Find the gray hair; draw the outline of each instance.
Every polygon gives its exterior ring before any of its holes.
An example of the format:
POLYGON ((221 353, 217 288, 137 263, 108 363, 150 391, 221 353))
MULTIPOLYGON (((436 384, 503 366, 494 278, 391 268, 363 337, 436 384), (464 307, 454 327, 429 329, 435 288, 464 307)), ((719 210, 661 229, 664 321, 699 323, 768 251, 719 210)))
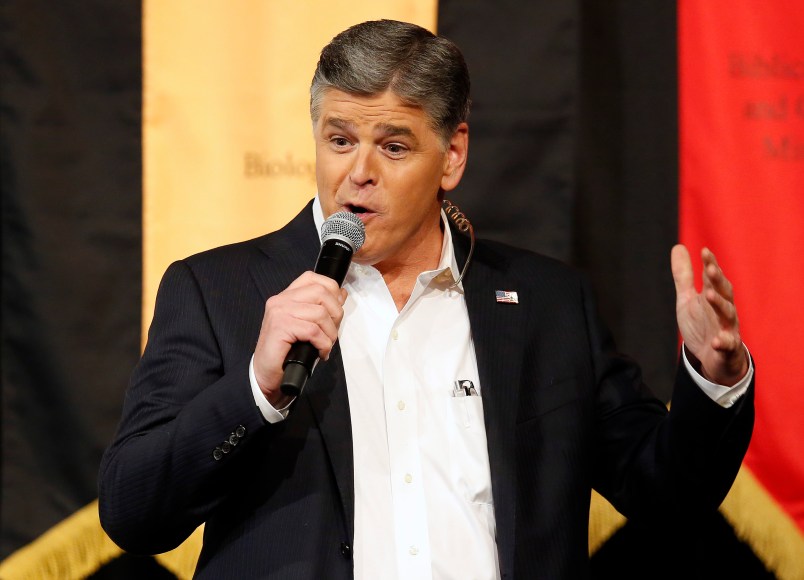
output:
POLYGON ((468 70, 461 52, 455 44, 416 25, 390 20, 378 20, 358 24, 340 33, 322 50, 311 85, 310 113, 314 124, 319 119, 321 102, 326 91, 331 88, 352 94, 364 96, 376 95, 389 89, 406 103, 421 108, 429 118, 431 126, 440 136, 444 144, 448 143, 460 123, 466 121, 470 105, 470 82, 468 70))

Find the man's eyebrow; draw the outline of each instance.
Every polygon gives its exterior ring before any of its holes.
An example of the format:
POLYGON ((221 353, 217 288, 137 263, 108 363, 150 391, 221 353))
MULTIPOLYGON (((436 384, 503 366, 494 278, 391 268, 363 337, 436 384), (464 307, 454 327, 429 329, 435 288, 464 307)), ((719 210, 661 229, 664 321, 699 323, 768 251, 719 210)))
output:
POLYGON ((347 130, 352 130, 357 126, 354 122, 343 119, 336 117, 331 117, 326 119, 325 125, 334 127, 338 129, 347 130))
POLYGON ((403 136, 413 139, 414 141, 418 141, 413 131, 409 127, 405 126, 396 125, 388 123, 381 123, 376 126, 375 130, 388 137, 403 136))

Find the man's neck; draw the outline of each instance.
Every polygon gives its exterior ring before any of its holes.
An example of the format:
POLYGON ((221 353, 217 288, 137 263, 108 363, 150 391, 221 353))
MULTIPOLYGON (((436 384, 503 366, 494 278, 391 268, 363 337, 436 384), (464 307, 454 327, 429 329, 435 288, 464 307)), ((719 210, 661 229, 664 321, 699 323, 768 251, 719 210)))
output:
POLYGON ((407 303, 413 291, 419 275, 423 272, 436 269, 440 261, 442 249, 442 235, 440 231, 433 239, 417 247, 418 253, 414 256, 409 256, 405 259, 391 263, 387 262, 378 263, 374 266, 381 274, 398 310, 401 311, 407 303))

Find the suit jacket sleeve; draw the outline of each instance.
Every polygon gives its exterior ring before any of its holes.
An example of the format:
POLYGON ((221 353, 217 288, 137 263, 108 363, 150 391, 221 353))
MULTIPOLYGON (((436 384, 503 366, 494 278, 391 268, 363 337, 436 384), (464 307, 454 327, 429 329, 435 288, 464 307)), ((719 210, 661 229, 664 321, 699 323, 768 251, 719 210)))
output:
POLYGON ((114 541, 126 550, 137 553, 157 553, 172 549, 184 540, 223 500, 225 493, 236 482, 251 440, 259 433, 273 428, 265 423, 254 401, 248 378, 249 351, 244 349, 242 359, 226 365, 197 280, 187 263, 175 262, 167 271, 160 286, 148 343, 140 363, 135 369, 126 395, 121 423, 114 441, 103 457, 99 482, 100 517, 103 527, 114 541))
POLYGON ((754 419, 753 397, 754 389, 753 381, 745 395, 732 408, 723 408, 706 396, 690 377, 683 363, 679 363, 669 414, 649 393, 642 382, 638 366, 628 358, 617 353, 610 335, 598 318, 588 285, 584 290, 590 340, 593 345, 593 369, 597 385, 595 438, 596 444, 594 486, 622 513, 631 518, 672 516, 716 509, 731 487, 749 443, 754 419))

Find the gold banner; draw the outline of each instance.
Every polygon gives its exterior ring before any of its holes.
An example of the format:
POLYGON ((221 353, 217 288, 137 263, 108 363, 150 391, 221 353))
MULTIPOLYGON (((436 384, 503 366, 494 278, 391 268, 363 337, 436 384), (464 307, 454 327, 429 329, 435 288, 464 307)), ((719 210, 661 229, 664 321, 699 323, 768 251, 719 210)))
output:
POLYGON ((145 0, 143 19, 143 103, 143 338, 151 319, 158 282, 169 263, 205 249, 254 237, 282 227, 315 193, 314 152, 308 108, 309 86, 320 50, 335 34, 360 21, 386 18, 413 22, 435 31, 437 8, 436 0, 351 0, 347 2, 256 0, 195 2, 188 0, 145 0))

